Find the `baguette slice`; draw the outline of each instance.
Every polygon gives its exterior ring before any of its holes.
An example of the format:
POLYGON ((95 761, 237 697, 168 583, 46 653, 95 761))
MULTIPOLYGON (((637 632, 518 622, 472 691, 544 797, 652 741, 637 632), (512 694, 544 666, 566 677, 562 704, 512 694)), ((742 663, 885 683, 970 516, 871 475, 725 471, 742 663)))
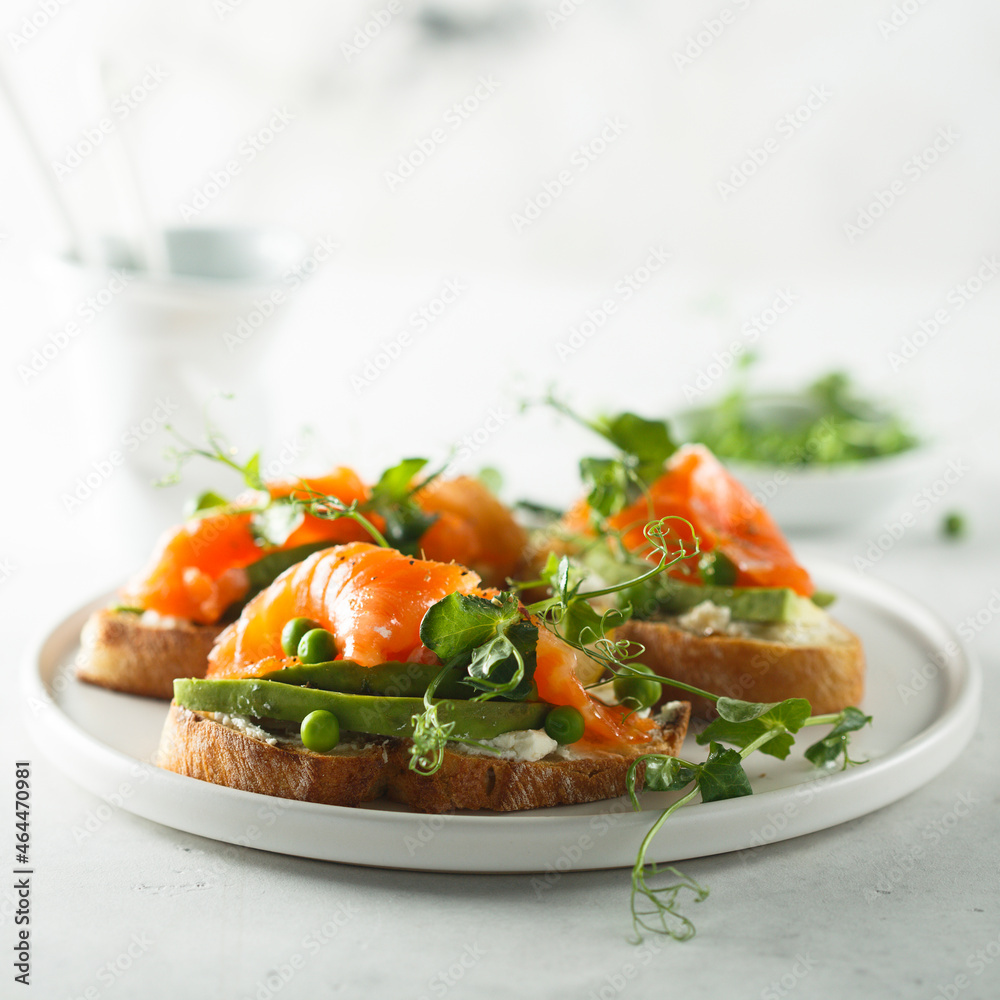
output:
POLYGON ((76 674, 79 679, 121 692, 163 699, 173 698, 173 679, 205 676, 208 656, 222 625, 200 625, 177 619, 165 624, 151 624, 139 614, 103 609, 94 613, 85 624, 81 634, 81 652, 76 664, 76 674))
POLYGON ((263 794, 334 805, 355 806, 383 797, 409 805, 416 811, 434 813, 467 810, 512 811, 609 799, 626 793, 625 776, 632 759, 645 753, 678 754, 684 740, 691 708, 683 701, 649 742, 617 752, 609 750, 574 751, 571 747, 536 761, 512 760, 469 751, 450 743, 440 770, 426 777, 409 770, 409 740, 356 735, 357 743, 345 743, 323 755, 289 742, 266 743, 263 732, 248 733, 173 703, 164 726, 156 762, 163 768, 198 779, 263 794))
MULTIPOLYGON (((808 698, 815 714, 833 713, 860 703, 864 689, 865 657, 859 637, 827 615, 822 629, 808 628, 798 637, 791 628, 781 639, 723 634, 698 635, 679 627, 671 620, 630 620, 615 630, 615 639, 628 639, 646 648, 637 659, 657 673, 720 695, 756 702, 775 702, 794 697, 808 698)), ((694 714, 703 718, 715 717, 714 702, 665 686, 664 698, 690 698, 694 714)))

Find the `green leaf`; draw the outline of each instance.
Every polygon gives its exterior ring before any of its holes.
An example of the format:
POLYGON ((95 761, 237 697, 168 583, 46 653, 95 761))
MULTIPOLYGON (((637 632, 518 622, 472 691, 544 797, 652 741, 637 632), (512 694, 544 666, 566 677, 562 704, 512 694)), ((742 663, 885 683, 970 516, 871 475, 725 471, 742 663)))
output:
POLYGON ((501 472, 497 469, 493 467, 483 467, 478 472, 477 477, 492 493, 498 494, 503 484, 503 477, 501 472))
POLYGON ((646 762, 644 785, 645 790, 656 791, 673 791, 682 789, 698 776, 696 770, 689 767, 676 758, 658 755, 644 758, 646 762))
POLYGON ((523 700, 530 691, 536 663, 537 628, 529 623, 515 622, 507 626, 506 634, 502 634, 475 649, 468 666, 468 684, 484 692, 503 695, 511 700, 523 700))
POLYGON ((703 802, 707 802, 750 795, 752 790, 749 780, 742 766, 742 758, 736 750, 721 747, 718 743, 711 743, 709 759, 699 768, 699 786, 703 802))
POLYGON ((778 703, 753 703, 721 696, 717 701, 716 708, 720 718, 726 721, 736 723, 745 723, 759 718, 777 706, 778 703))
POLYGON ((280 547, 303 522, 305 515, 300 505, 287 500, 273 500, 262 510, 256 512, 252 515, 250 529, 256 543, 263 547, 280 547))
POLYGON ((430 607, 420 624, 420 640, 444 662, 459 656, 471 654, 475 648, 497 637, 497 625, 503 621, 513 623, 521 618, 517 598, 510 594, 504 594, 497 598, 498 603, 482 597, 452 593, 430 607))
POLYGON ((471 678, 482 680, 492 680, 491 675, 496 667, 514 656, 514 647, 510 640, 504 635, 499 635, 475 649, 468 666, 468 673, 471 678))
POLYGON ((634 461, 630 464, 641 480, 648 485, 660 475, 664 462, 677 450, 664 420, 649 420, 630 412, 624 412, 611 418, 599 418, 593 425, 595 429, 634 461))
POLYGON ((558 574, 562 559, 569 559, 565 556, 561 557, 552 551, 549 551, 544 565, 540 572, 540 578, 547 582, 550 586, 554 586, 554 582, 558 574))
MULTIPOLYGON (((732 723, 718 718, 697 736, 697 743, 703 744, 713 740, 729 743, 744 748, 770 729, 758 719, 745 723, 732 723)), ((783 760, 787 757, 794 743, 794 737, 788 733, 781 733, 761 746, 759 751, 783 760)))
POLYGON ((258 451, 252 455, 243 468, 243 474, 248 485, 256 489, 265 489, 264 482, 260 475, 260 452, 258 451))
POLYGON ((408 458, 385 470, 373 488, 370 496, 363 506, 365 510, 375 511, 385 519, 385 536, 391 546, 406 555, 417 555, 419 551, 419 540, 437 519, 437 514, 429 514, 422 510, 413 499, 414 490, 426 485, 427 479, 415 486, 413 480, 427 464, 426 458, 408 458))
POLYGON ((725 587, 731 587, 735 585, 737 577, 737 568, 734 562, 721 551, 716 550, 710 553, 705 553, 699 561, 699 568, 703 583, 710 586, 725 587))
POLYGON ((734 744, 742 748, 748 746, 769 731, 782 730, 780 734, 762 745, 759 751, 784 760, 794 744, 793 734, 798 731, 811 714, 809 702, 805 699, 791 699, 778 703, 753 703, 723 697, 719 699, 716 705, 719 715, 697 738, 697 742, 703 745, 713 740, 734 744))
POLYGON ((630 482, 626 468, 620 460, 600 458, 582 458, 579 464, 581 478, 588 489, 587 502, 593 510, 605 517, 612 516, 626 507, 630 501, 630 482))
MULTIPOLYGON (((644 754, 633 759, 626 773, 626 789, 634 809, 639 812, 641 808, 637 793, 638 767, 644 764, 645 768, 642 788, 638 790, 661 791, 680 790, 697 778, 699 767, 692 767, 677 758, 661 754, 644 754)), ((698 790, 693 788, 692 794, 698 790)))
POLYGON ((452 593, 430 607, 421 622, 420 634, 422 642, 446 664, 467 667, 470 685, 490 694, 502 694, 515 700, 527 697, 534 671, 538 629, 533 623, 523 621, 517 596, 506 592, 491 600, 475 596, 452 593))
POLYGON ((803 698, 791 698, 777 704, 770 711, 759 718, 771 726, 782 725, 791 733, 796 733, 811 715, 811 707, 809 701, 803 698))
MULTIPOLYGON (((608 626, 603 615, 592 606, 584 595, 578 595, 579 587, 590 574, 589 570, 579 566, 566 556, 559 557, 550 551, 540 577, 550 588, 552 596, 532 606, 531 612, 545 614, 552 612, 552 622, 559 625, 559 634, 567 641, 574 645, 589 645, 605 637, 608 626)), ((619 625, 628 617, 626 613, 615 611, 615 626, 619 625)))
POLYGON ((398 502, 408 498, 412 491, 412 482, 414 478, 427 464, 428 460, 424 458, 406 458, 396 465, 386 469, 382 474, 372 490, 372 496, 382 502, 398 502))
POLYGON ((841 712, 838 722, 827 736, 813 744, 803 754, 810 762, 819 767, 834 764, 843 753, 845 768, 850 761, 847 752, 850 733, 859 730, 872 721, 872 717, 865 714, 855 707, 848 707, 841 712))
POLYGON ((564 516, 564 511, 548 505, 525 499, 515 501, 514 506, 532 515, 538 520, 542 522, 549 522, 558 520, 564 516))
MULTIPOLYGON (((572 644, 588 645, 596 642, 604 637, 609 626, 604 620, 604 616, 583 598, 576 596, 567 602, 565 610, 559 622, 561 635, 572 644)), ((626 617, 622 612, 613 612, 618 616, 617 623, 620 624, 626 617)))
POLYGON ((578 574, 574 574, 572 564, 567 556, 563 556, 559 561, 553 582, 555 595, 562 600, 568 599, 576 590, 582 577, 578 574), (580 578, 574 580, 575 576, 580 578))
POLYGON ((541 576, 548 581, 554 595, 561 604, 573 599, 577 593, 580 586, 588 574, 587 570, 578 566, 567 556, 556 559, 554 553, 550 553, 545 567, 541 576))
POLYGON ((204 512, 229 505, 232 502, 215 491, 207 490, 187 502, 184 509, 185 516, 190 518, 200 512, 204 512))
POLYGON ((580 461, 581 478, 590 487, 587 500, 592 510, 605 518, 617 513, 640 496, 643 488, 651 483, 661 474, 664 462, 676 449, 665 421, 647 419, 630 412, 589 421, 578 415, 567 405, 549 394, 546 398, 547 403, 576 422, 598 433, 621 451, 619 457, 612 459, 587 457, 580 461))
POLYGON ((385 535, 391 546, 405 555, 414 556, 419 555, 419 541, 437 519, 437 514, 426 514, 414 504, 403 507, 383 507, 380 511, 385 520, 385 535))

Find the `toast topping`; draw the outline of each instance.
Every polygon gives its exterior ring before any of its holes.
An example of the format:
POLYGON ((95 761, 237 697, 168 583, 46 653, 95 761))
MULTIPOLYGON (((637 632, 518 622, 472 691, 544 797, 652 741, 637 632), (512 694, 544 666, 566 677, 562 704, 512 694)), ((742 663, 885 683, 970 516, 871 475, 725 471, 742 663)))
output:
POLYGON ((425 464, 423 459, 410 459, 387 471, 373 488, 368 488, 351 468, 339 467, 322 477, 264 482, 253 478, 256 487, 230 503, 213 494, 215 504, 163 535, 147 567, 123 588, 121 599, 137 607, 207 625, 219 621, 231 606, 239 603, 271 581, 284 566, 276 563, 267 579, 257 583, 250 568, 285 551, 301 559, 319 545, 368 540, 369 533, 361 522, 348 516, 323 516, 321 498, 332 498, 344 507, 364 513, 369 523, 389 536, 396 546, 441 562, 456 561, 477 571, 490 582, 501 583, 518 570, 528 539, 506 506, 480 481, 465 476, 450 480, 434 479, 420 489, 413 476, 425 464))
POLYGON ((719 606, 707 600, 700 603, 690 610, 677 618, 678 626, 693 633, 706 636, 718 633, 729 634, 731 615, 730 607, 719 606))
MULTIPOLYGON (((689 521, 702 553, 720 551, 734 564, 736 571, 735 585, 741 587, 788 587, 805 597, 811 595, 814 588, 807 571, 797 563, 784 537, 768 513, 707 449, 700 445, 684 445, 669 460, 665 472, 650 485, 649 494, 608 519, 609 528, 623 533, 625 544, 634 551, 645 552, 647 547, 642 530, 648 520, 669 515, 679 516, 689 521)), ((680 579, 699 579, 698 559, 691 559, 670 570, 670 574, 680 579)))

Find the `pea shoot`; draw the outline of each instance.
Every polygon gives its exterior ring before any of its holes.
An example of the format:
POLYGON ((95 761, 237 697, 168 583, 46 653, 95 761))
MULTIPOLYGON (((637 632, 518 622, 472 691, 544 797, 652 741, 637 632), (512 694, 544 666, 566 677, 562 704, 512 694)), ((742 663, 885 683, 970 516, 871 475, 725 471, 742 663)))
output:
MULTIPOLYGON (((677 810, 700 798, 705 803, 754 793, 742 762, 756 751, 785 760, 801 730, 815 726, 831 726, 830 733, 807 748, 804 755, 815 767, 849 766, 860 763, 849 756, 850 735, 871 722, 871 718, 852 706, 836 714, 813 715, 808 700, 795 698, 776 703, 752 703, 726 697, 655 674, 634 661, 644 652, 640 645, 613 639, 613 629, 629 616, 631 608, 599 614, 588 602, 596 596, 637 589, 637 585, 655 577, 677 562, 699 555, 697 536, 686 546, 672 535, 670 522, 683 519, 668 518, 648 523, 643 531, 653 554, 659 553, 659 561, 644 573, 598 591, 581 590, 588 572, 566 557, 551 557, 540 580, 521 585, 526 589, 546 582, 553 596, 528 607, 577 651, 599 662, 612 677, 617 699, 631 708, 655 703, 664 684, 713 701, 719 717, 698 736, 698 743, 708 745, 708 758, 701 763, 661 754, 642 755, 631 764, 626 779, 627 791, 637 811, 640 791, 682 791, 683 795, 659 815, 641 844, 632 873, 631 912, 636 941, 646 933, 658 933, 683 941, 695 934, 694 923, 679 909, 683 900, 704 901, 709 890, 671 867, 647 863, 646 858, 657 833, 677 810), (658 876, 672 875, 675 881, 657 886, 658 876)), ((687 531, 679 531, 677 537, 688 537, 687 531)))

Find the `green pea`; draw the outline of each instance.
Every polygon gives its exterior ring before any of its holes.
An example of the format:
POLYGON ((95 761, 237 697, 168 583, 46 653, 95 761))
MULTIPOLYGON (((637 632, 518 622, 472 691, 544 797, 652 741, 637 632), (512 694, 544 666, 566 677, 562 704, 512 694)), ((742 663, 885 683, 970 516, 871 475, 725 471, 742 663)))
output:
POLYGON ((964 516, 960 513, 956 511, 952 511, 945 516, 942 523, 942 531, 945 537, 952 539, 957 539, 962 537, 966 532, 966 522, 964 516))
POLYGON ((303 617, 292 618, 287 622, 282 632, 281 639, 282 648, 286 655, 293 656, 297 655, 299 643, 304 635, 311 630, 322 628, 319 623, 311 619, 303 617))
POLYGON ((305 633, 298 643, 297 654, 301 662, 305 665, 330 662, 335 659, 337 654, 337 648, 333 635, 328 631, 322 628, 314 628, 305 633))
POLYGON ((563 745, 577 742, 584 734, 584 717, 577 709, 570 706, 559 706, 551 710, 546 717, 544 728, 547 735, 558 743, 563 745))
POLYGON ((339 743, 340 735, 340 726, 336 715, 326 710, 314 710, 303 718, 300 728, 300 736, 305 747, 310 750, 322 753, 331 750, 339 743))
POLYGON ((619 703, 638 710, 652 707, 660 697, 663 687, 658 681, 646 678, 656 676, 653 670, 641 663, 632 663, 624 667, 622 673, 615 677, 613 684, 614 693, 619 703))

